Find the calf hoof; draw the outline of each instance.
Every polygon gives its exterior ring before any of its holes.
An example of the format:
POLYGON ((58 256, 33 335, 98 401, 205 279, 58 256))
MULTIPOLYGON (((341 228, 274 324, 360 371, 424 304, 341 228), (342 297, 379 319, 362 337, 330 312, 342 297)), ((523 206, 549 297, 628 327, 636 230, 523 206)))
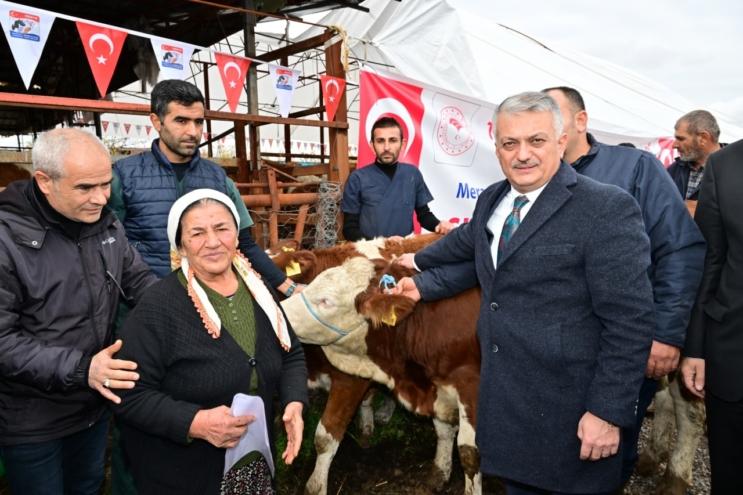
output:
POLYGON ((641 476, 646 477, 650 476, 658 472, 660 465, 658 461, 650 455, 645 452, 642 452, 639 457, 635 470, 637 474, 641 476))
POLYGON ((448 481, 448 479, 442 471, 441 469, 434 465, 431 468, 429 477, 425 480, 425 484, 432 494, 441 491, 448 481))
POLYGON ((690 485, 682 479, 666 470, 666 472, 658 483, 655 491, 655 495, 685 495, 690 485))

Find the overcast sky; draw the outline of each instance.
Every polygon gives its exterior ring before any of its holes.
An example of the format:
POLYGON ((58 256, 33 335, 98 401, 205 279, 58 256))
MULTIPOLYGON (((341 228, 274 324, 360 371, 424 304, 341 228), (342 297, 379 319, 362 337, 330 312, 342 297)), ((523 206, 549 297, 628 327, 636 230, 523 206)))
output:
POLYGON ((724 114, 733 122, 743 127, 743 8, 743 0, 628 0, 611 2, 571 0, 449 0, 452 5, 464 7, 531 36, 555 49, 563 47, 595 56, 625 67, 657 81, 715 115, 724 114))

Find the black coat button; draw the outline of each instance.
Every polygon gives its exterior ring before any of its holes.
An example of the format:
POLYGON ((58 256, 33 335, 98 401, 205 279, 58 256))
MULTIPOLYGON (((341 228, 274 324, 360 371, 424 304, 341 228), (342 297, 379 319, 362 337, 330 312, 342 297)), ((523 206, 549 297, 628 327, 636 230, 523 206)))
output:
POLYGON ((496 311, 499 309, 499 305, 495 302, 491 302, 490 305, 491 312, 492 311, 496 311))
POLYGON ((493 353, 497 353, 499 350, 499 346, 497 344, 493 344, 492 347, 492 351, 493 353))

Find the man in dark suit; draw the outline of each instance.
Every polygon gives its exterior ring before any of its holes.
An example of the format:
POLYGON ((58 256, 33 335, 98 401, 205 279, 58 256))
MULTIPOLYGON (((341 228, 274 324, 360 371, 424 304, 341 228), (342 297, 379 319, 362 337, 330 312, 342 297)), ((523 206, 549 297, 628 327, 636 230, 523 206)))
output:
POLYGON ((492 185, 480 195, 471 221, 414 256, 405 255, 400 262, 426 270, 413 278, 400 280, 398 293, 427 300, 445 297, 468 285, 481 284, 482 302, 478 328, 482 359, 476 434, 483 474, 502 477, 510 494, 606 494, 619 487, 621 467, 619 427, 631 426, 636 418, 636 400, 651 345, 654 324, 653 297, 647 271, 650 261, 649 244, 638 205, 626 192, 579 175, 561 159, 566 143, 559 106, 545 93, 524 93, 505 99, 495 113, 496 152, 507 180, 492 185))
POLYGON ((743 215, 743 139, 727 146, 709 157, 701 186, 695 219, 707 242, 707 252, 702 280, 688 330, 681 370, 686 387, 695 395, 706 400, 707 420, 712 482, 712 495, 740 495, 743 491, 743 475, 739 472, 743 466, 743 215))

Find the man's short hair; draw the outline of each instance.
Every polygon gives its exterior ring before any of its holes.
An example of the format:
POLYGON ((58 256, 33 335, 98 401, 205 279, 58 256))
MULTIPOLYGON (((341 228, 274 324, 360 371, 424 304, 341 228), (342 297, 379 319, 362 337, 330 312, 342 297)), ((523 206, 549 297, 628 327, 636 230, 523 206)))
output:
POLYGON ((569 102, 572 108, 574 114, 580 111, 585 111, 586 109, 583 97, 582 96, 579 91, 573 88, 565 86, 557 86, 543 89, 542 92, 546 93, 550 91, 558 91, 562 93, 569 102))
POLYGON ((720 128, 714 116, 709 112, 705 110, 695 110, 686 114, 679 118, 675 125, 677 129, 682 122, 686 123, 689 134, 697 135, 703 131, 709 133, 714 143, 717 143, 720 135, 720 128))
POLYGON ((64 162, 67 156, 71 143, 78 141, 86 141, 99 147, 106 155, 110 157, 109 151, 96 135, 82 130, 74 128, 57 128, 41 133, 37 138, 32 148, 32 167, 33 171, 41 171, 54 180, 58 179, 64 175, 64 162))
POLYGON ((497 120, 499 115, 504 113, 508 114, 526 112, 552 112, 553 127, 558 138, 563 130, 563 124, 562 115, 558 105, 553 98, 546 93, 542 92, 524 92, 506 98, 496 109, 493 118, 493 123, 496 130, 496 138, 497 136, 497 120))
POLYGON ((391 128, 396 127, 400 132, 400 136, 402 140, 403 136, 402 128, 399 122, 395 119, 391 117, 382 117, 376 121, 373 125, 371 132, 370 140, 374 141, 373 140, 375 130, 379 128, 391 128))
POLYGON ((194 85, 188 82, 176 79, 162 80, 154 86, 151 95, 151 112, 158 116, 159 120, 164 120, 167 110, 168 104, 173 101, 186 107, 198 102, 204 104, 205 100, 200 90, 194 85))

